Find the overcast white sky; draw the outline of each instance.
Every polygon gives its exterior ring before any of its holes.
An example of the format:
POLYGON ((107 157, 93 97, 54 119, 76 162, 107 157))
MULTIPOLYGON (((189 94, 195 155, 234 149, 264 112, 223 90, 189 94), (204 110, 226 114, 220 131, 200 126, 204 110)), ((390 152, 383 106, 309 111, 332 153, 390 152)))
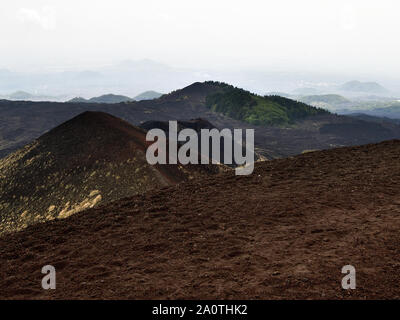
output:
POLYGON ((15 70, 61 67, 89 68, 128 59, 151 59, 176 66, 191 67, 224 67, 229 68, 254 67, 298 71, 347 71, 395 75, 400 72, 399 58, 400 54, 400 2, 396 0, 323 0, 236 1, 232 0, 146 0, 140 1, 120 0, 0 0, 0 67, 15 70))

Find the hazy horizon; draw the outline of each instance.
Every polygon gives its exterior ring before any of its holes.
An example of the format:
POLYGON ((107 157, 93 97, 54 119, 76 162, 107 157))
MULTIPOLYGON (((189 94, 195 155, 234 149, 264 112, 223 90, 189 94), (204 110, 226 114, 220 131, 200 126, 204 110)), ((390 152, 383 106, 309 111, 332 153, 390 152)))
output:
MULTIPOLYGON (((221 0, 217 2, 208 0, 198 3, 178 0, 135 3, 125 0, 86 2, 71 0, 5 1, 0 4, 0 34, 4 44, 1 53, 0 69, 29 75, 77 72, 99 72, 118 65, 123 61, 141 61, 145 59, 159 63, 161 68, 171 68, 181 75, 187 73, 176 81, 161 79, 153 82, 145 80, 142 87, 137 87, 139 79, 135 79, 128 87, 118 89, 117 85, 120 81, 123 87, 128 85, 128 81, 116 78, 112 85, 95 89, 91 85, 80 90, 69 89, 64 92, 43 82, 34 86, 34 81, 15 80, 19 90, 32 90, 39 93, 91 95, 112 90, 116 93, 132 94, 147 90, 161 90, 165 92, 186 84, 193 80, 223 80, 255 91, 284 90, 315 83, 333 83, 354 80, 375 81, 399 91, 398 78, 400 67, 397 61, 400 54, 397 32, 400 28, 400 22, 397 17, 400 5, 397 1, 336 1, 332 2, 308 0, 302 2, 285 0, 279 2, 251 1, 245 2, 221 0)), ((1 86, 1 93, 6 92, 12 86, 1 86)))

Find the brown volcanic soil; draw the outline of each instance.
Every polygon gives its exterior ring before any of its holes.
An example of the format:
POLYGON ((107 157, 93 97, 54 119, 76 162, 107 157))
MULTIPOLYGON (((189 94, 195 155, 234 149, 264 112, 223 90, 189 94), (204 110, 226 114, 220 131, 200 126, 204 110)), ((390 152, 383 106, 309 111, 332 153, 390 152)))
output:
POLYGON ((378 144, 307 153, 293 158, 259 163, 251 176, 235 176, 230 173, 180 184, 157 191, 122 199, 105 206, 79 213, 67 219, 33 226, 23 231, 0 239, 0 298, 67 299, 98 298, 108 299, 179 298, 279 299, 288 298, 352 298, 400 298, 400 232, 400 141, 389 141, 378 144), (57 289, 50 292, 41 289, 41 267, 49 263, 57 268, 57 289), (341 288, 341 267, 348 264, 355 266, 357 273, 357 290, 346 291, 341 288))

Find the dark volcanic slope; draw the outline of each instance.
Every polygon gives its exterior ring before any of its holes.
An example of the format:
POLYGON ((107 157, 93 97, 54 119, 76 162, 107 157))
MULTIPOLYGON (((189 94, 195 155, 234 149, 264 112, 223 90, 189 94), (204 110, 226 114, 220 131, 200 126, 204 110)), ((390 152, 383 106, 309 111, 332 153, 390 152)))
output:
MULTIPOLYGON (((206 120, 202 119, 192 119, 188 121, 177 121, 178 132, 185 129, 191 129, 197 132, 198 146, 201 146, 201 130, 206 129, 210 130, 215 128, 215 126, 206 120)), ((162 129, 165 133, 168 138, 169 134, 169 121, 146 121, 139 126, 146 131, 153 129, 162 129)), ((224 150, 225 146, 223 142, 220 145, 220 159, 215 159, 221 163, 225 163, 224 156, 225 152, 224 150)), ((257 161, 267 160, 255 151, 254 156, 254 160, 257 161)), ((207 156, 212 154, 213 148, 211 142, 210 144, 207 156)), ((238 166, 234 159, 231 160, 233 161, 232 165, 227 166, 234 167, 238 166)), ((232 143, 232 150, 241 146, 236 145, 232 143)), ((243 142, 245 146, 245 141, 243 141, 243 142)))
POLYGON ((17 230, 26 227, 26 225, 56 218, 64 218, 74 213, 98 204, 155 188, 171 185, 188 179, 197 174, 206 173, 209 167, 199 166, 188 168, 174 165, 150 166, 147 162, 145 155, 148 144, 145 131, 106 113, 96 112, 85 112, 50 131, 31 144, 5 158, 0 160, 0 233, 17 230))
POLYGON ((400 141, 389 141, 378 144, 309 153, 292 158, 259 163, 251 176, 234 176, 228 173, 218 178, 211 177, 120 200, 111 204, 76 214, 65 220, 50 222, 30 227, 23 231, 0 239, 0 298, 235 298, 400 298, 400 276, 398 272, 400 248, 400 164, 400 141), (52 292, 41 290, 41 267, 49 263, 57 268, 57 289, 52 292), (357 290, 346 291, 341 288, 341 267, 349 263, 357 270, 357 290))
POLYGON ((123 119, 136 126, 146 121, 188 120, 188 119, 201 118, 210 122, 218 128, 255 128, 255 142, 259 152, 268 158, 273 158, 289 156, 301 153, 305 150, 316 149, 326 149, 340 146, 357 145, 400 138, 400 126, 384 123, 378 124, 359 120, 344 116, 331 115, 323 115, 302 120, 287 128, 277 127, 264 127, 251 125, 214 112, 206 107, 206 97, 221 91, 227 85, 213 82, 197 83, 163 96, 158 99, 119 104, 55 103, 50 102, 0 101, 0 158, 30 142, 52 128, 85 111, 103 111, 123 119), (342 130, 342 126, 352 126, 353 122, 359 130, 342 130), (366 136, 364 132, 370 132, 366 136))

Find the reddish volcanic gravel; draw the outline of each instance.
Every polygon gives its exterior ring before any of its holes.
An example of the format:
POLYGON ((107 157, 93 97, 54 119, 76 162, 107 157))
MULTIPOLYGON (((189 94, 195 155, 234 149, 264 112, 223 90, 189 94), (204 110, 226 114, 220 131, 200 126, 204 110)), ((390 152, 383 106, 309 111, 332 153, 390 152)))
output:
POLYGON ((4 299, 204 299, 273 299, 400 298, 400 162, 400 141, 389 141, 380 144, 313 152, 288 159, 259 163, 251 176, 238 176, 228 173, 183 183, 146 194, 123 199, 104 206, 79 213, 67 219, 32 226, 21 232, 0 238, 0 297, 4 299), (54 265, 57 272, 57 290, 44 291, 41 287, 41 267, 48 264, 54 265), (341 288, 341 267, 348 264, 356 268, 357 289, 348 291, 341 288))

